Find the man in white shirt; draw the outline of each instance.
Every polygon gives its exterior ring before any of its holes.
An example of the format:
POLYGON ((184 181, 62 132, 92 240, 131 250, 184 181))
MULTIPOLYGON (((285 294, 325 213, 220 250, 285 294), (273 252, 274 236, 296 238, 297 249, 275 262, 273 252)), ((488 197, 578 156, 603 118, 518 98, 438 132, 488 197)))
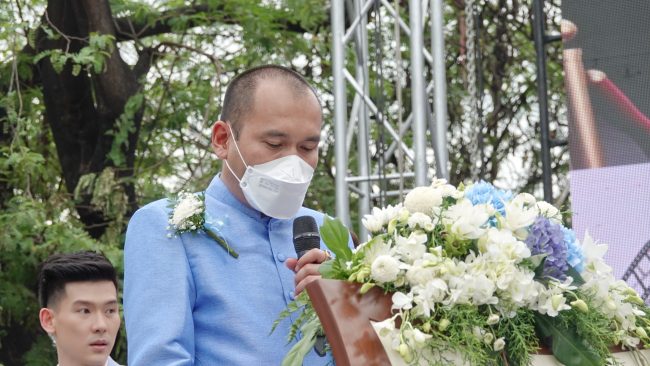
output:
POLYGON ((39 317, 42 328, 46 331, 56 346, 59 366, 120 366, 109 357, 121 324, 117 294, 117 281, 115 269, 103 255, 92 252, 79 252, 70 254, 58 254, 51 256, 41 265, 38 277, 38 291, 41 307, 39 317))

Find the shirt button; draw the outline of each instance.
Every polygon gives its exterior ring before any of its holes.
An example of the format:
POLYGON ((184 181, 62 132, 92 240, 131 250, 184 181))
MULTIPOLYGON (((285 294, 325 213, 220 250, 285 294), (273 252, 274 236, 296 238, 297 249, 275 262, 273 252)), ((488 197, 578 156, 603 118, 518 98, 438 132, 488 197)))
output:
POLYGON ((287 258, 284 254, 280 253, 278 254, 277 255, 277 260, 281 262, 284 262, 287 258))
POLYGON ((290 300, 294 300, 295 299, 295 295, 294 291, 290 291, 288 294, 288 295, 290 299, 290 300))

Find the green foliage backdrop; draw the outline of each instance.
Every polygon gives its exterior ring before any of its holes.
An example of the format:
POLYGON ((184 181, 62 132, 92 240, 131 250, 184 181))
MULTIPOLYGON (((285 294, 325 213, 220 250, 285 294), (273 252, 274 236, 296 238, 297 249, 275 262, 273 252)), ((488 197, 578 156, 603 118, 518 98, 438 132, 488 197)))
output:
MULTIPOLYGON (((210 125, 218 118, 224 86, 237 73, 252 66, 268 63, 291 65, 322 90, 326 118, 320 163, 305 204, 323 211, 334 213, 334 193, 330 41, 329 0, 287 0, 281 1, 225 0, 188 1, 176 0, 7 0, 0 3, 0 365, 54 365, 53 347, 38 325, 35 276, 37 264, 52 253, 87 249, 102 250, 121 271, 123 234, 130 215, 140 206, 180 190, 202 190, 221 167, 209 148, 210 125)), ((483 101, 483 177, 510 188, 538 192, 541 176, 530 3, 517 0, 477 0, 481 23, 480 39, 483 101)), ((463 102, 467 88, 463 0, 447 0, 445 6, 452 183, 457 183, 469 176, 467 130, 473 127, 463 120, 463 102)), ((566 135, 559 44, 548 48, 553 130, 559 137, 566 135)), ((567 164, 566 148, 553 150, 557 188, 564 189, 567 164)), ((390 39, 382 39, 380 52, 385 60, 386 75, 395 75, 390 39)), ((557 30, 559 18, 558 4, 547 0, 549 31, 557 30)), ((372 89, 373 98, 395 99, 395 86, 387 81, 382 90, 372 89)), ((127 355, 123 330, 113 356, 124 364, 127 355)), ((408 73, 408 49, 401 54, 408 73)), ((403 17, 407 17, 406 1, 400 1, 403 17)), ((408 115, 410 106, 404 106, 403 115, 408 115)), ((370 72, 376 74, 376 58, 370 72)), ((410 91, 404 84, 405 98, 410 91)))

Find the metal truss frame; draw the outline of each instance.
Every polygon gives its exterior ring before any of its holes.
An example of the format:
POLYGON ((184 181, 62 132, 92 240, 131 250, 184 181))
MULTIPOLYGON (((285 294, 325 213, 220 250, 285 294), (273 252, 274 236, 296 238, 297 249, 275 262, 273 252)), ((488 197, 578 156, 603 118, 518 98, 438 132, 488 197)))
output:
MULTIPOLYGON (((409 25, 405 22, 388 0, 333 0, 331 8, 331 16, 333 39, 332 56, 334 108, 334 125, 336 169, 336 215, 350 227, 349 196, 353 193, 359 196, 359 217, 369 213, 373 198, 402 194, 402 190, 381 190, 385 182, 413 178, 417 186, 427 184, 433 174, 432 163, 435 158, 435 174, 439 177, 448 178, 447 124, 447 107, 443 23, 443 0, 409 0, 409 25), (395 118, 385 111, 370 95, 368 30, 372 12, 380 12, 381 16, 390 18, 409 39, 410 63, 410 76, 411 114, 401 123, 395 123, 395 118), (384 151, 374 151, 376 157, 371 160, 372 144, 371 131, 373 124, 384 131, 387 138, 384 151), (406 169, 386 172, 382 168, 382 162, 404 157, 406 169), (425 21, 430 28, 431 44, 429 49, 424 47, 425 21), (428 66, 432 80, 426 84, 425 71, 428 66), (356 154, 356 164, 350 164, 351 152, 356 154), (413 146, 408 146, 402 139, 408 135, 413 146), (356 136, 357 151, 349 151, 356 136), (427 143, 427 130, 431 139, 430 148, 427 143)), ((368 235, 361 224, 359 233, 363 239, 368 235)))

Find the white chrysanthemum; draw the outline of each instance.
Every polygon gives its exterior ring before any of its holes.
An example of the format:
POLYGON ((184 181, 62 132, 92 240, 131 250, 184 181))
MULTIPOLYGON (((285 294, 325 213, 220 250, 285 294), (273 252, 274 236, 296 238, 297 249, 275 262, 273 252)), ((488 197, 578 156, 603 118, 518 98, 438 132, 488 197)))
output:
POLYGON ((432 215, 433 209, 440 206, 444 200, 440 191, 431 187, 416 187, 407 194, 404 201, 404 206, 411 214, 418 212, 428 215, 432 215))
POLYGON ((399 267, 399 261, 395 258, 389 255, 379 255, 374 261, 371 266, 371 276, 376 282, 380 283, 384 283, 391 282, 396 280, 400 270, 399 267))
POLYGON ((204 208, 204 204, 200 198, 193 194, 182 194, 180 200, 176 206, 174 207, 173 214, 169 222, 172 226, 180 230, 187 229, 193 224, 187 220, 193 216, 202 212, 204 208))
POLYGON ((463 197, 464 192, 458 190, 454 185, 448 184, 446 179, 434 179, 431 184, 431 187, 437 189, 443 197, 450 197, 458 199, 463 197))
POLYGON ((537 207, 539 211, 539 214, 543 216, 556 223, 561 224, 562 222, 562 216, 560 212, 556 207, 549 203, 545 201, 537 201, 537 207))

